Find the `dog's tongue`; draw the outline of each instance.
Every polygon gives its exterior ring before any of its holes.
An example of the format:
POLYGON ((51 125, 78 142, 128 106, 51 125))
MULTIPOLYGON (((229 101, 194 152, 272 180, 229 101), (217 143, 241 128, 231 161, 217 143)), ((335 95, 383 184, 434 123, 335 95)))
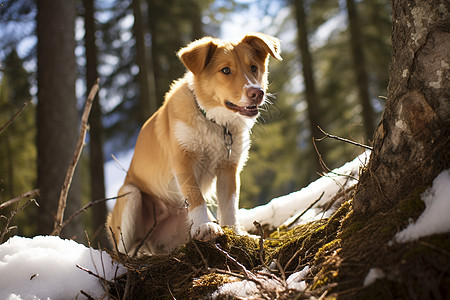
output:
POLYGON ((227 101, 226 104, 227 107, 233 110, 238 112, 242 115, 249 117, 255 117, 258 113, 258 106, 256 105, 249 106, 243 107, 236 105, 234 103, 227 101))

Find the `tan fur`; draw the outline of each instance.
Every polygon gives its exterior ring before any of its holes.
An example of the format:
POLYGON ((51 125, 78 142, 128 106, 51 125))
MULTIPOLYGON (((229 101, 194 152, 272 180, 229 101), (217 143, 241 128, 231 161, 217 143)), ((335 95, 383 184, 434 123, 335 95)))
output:
POLYGON ((241 41, 234 43, 206 37, 191 43, 177 53, 188 70, 185 76, 172 84, 162 107, 143 125, 135 147, 135 152, 124 183, 118 195, 128 194, 119 198, 108 220, 108 224, 112 229, 120 251, 131 250, 150 232, 150 238, 146 241, 144 250, 153 253, 167 253, 187 241, 190 237, 201 240, 213 240, 222 233, 220 226, 212 221, 204 199, 216 178, 220 225, 229 225, 239 229, 236 213, 239 194, 239 173, 247 158, 249 143, 249 132, 256 116, 250 107, 261 104, 262 98, 251 97, 251 89, 265 91, 267 86, 267 67, 269 55, 281 60, 278 39, 261 34, 247 34, 241 41), (229 130, 233 140, 230 153, 225 142, 224 130, 229 130), (230 75, 223 72, 225 66, 231 70, 230 75), (202 113, 199 106, 206 112, 206 118, 202 113))

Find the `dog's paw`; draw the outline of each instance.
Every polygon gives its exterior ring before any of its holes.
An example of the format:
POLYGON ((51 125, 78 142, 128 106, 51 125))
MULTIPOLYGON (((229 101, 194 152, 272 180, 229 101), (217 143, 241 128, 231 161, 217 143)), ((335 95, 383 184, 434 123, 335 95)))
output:
POLYGON ((194 224, 191 229, 191 237, 196 240, 205 241, 213 241, 223 234, 223 231, 219 225, 215 223, 211 222, 206 222, 208 223, 198 224, 194 224))

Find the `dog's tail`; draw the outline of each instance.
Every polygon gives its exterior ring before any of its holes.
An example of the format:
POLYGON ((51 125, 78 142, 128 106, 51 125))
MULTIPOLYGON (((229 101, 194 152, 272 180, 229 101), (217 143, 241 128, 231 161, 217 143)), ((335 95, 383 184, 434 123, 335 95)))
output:
POLYGON ((140 190, 135 185, 128 184, 121 187, 118 194, 119 196, 112 212, 108 217, 107 226, 111 228, 112 234, 110 231, 110 238, 115 247, 117 246, 118 251, 122 253, 132 255, 132 249, 135 243, 136 229, 136 223, 140 220, 136 220, 136 217, 139 217, 142 209, 142 198, 140 190))

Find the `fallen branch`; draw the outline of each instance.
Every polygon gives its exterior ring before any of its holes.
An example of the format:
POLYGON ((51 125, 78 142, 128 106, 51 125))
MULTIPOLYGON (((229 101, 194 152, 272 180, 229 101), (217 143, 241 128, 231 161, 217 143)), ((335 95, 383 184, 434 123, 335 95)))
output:
POLYGON ((373 150, 373 147, 368 146, 360 143, 354 142, 354 141, 343 138, 333 135, 329 134, 323 130, 318 126, 318 128, 325 136, 319 139, 315 139, 319 142, 327 138, 331 138, 334 139, 355 145, 366 149, 373 150))
POLYGON ((130 193, 126 193, 124 194, 109 198, 104 198, 93 201, 90 202, 85 205, 79 209, 75 212, 61 224, 61 230, 70 222, 81 213, 84 211, 85 211, 92 206, 93 206, 100 203, 105 202, 109 200, 117 199, 121 197, 125 196, 130 193))
POLYGON ((260 223, 256 221, 254 221, 253 224, 256 228, 257 229, 260 236, 259 243, 259 248, 260 246, 259 252, 260 260, 262 265, 266 266, 264 258, 265 257, 264 244, 264 232, 262 227, 260 223))
POLYGON ((5 208, 17 202, 20 202, 22 199, 27 198, 31 198, 39 195, 40 191, 39 189, 34 189, 34 190, 24 193, 19 196, 4 202, 0 204, 0 210, 5 208))
POLYGON ((9 219, 3 216, 0 217, 3 217, 7 219, 5 226, 0 235, 0 244, 4 243, 3 242, 4 237, 7 233, 13 229, 18 228, 15 226, 9 227, 10 223, 14 216, 26 208, 30 203, 34 203, 35 205, 39 207, 39 205, 36 201, 35 199, 31 198, 32 199, 28 199, 23 205, 12 211, 11 211, 9 219))
POLYGON ((80 157, 84 143, 87 131, 89 127, 87 123, 88 119, 91 109, 94 98, 99 89, 99 78, 96 82, 92 87, 87 98, 81 120, 81 124, 80 133, 75 151, 68 169, 66 175, 63 186, 61 190, 54 226, 53 230, 52 235, 59 235, 61 231, 63 223, 63 218, 67 200, 68 191, 71 185, 75 169, 80 157))
POLYGON ((214 244, 216 249, 221 253, 228 259, 234 263, 244 274, 247 279, 248 279, 255 277, 250 275, 254 275, 246 269, 244 265, 243 265, 234 258, 227 252, 220 247, 218 243, 214 244))
POLYGON ((325 192, 323 191, 319 197, 318 199, 317 199, 313 202, 299 215, 292 221, 289 223, 287 227, 289 228, 296 222, 309 210, 316 204, 321 200, 325 192))
POLYGON ((153 207, 152 205, 153 211, 154 221, 152 226, 149 230, 146 235, 140 242, 136 248, 133 253, 133 257, 135 257, 140 249, 151 236, 157 225, 157 224, 156 206, 153 201, 153 207))
POLYGON ((31 103, 31 99, 30 101, 24 103, 21 109, 13 115, 13 117, 4 125, 0 128, 0 134, 10 126, 13 122, 23 111, 28 104, 31 103))

